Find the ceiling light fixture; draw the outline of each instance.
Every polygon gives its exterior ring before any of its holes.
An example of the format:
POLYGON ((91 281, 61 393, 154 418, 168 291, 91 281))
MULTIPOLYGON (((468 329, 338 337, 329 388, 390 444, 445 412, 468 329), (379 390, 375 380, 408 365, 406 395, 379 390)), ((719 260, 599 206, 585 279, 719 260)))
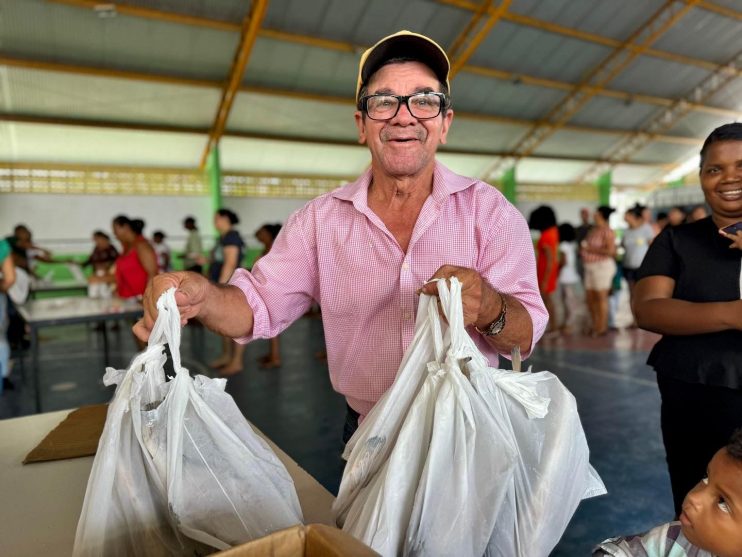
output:
POLYGON ((102 19, 113 18, 117 16, 116 4, 111 3, 107 3, 105 4, 96 4, 93 9, 97 16, 102 19))

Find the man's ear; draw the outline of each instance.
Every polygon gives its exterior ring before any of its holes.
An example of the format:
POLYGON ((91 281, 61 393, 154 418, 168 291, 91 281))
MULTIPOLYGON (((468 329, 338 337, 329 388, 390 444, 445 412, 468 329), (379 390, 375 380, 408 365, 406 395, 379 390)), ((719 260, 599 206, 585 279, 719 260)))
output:
POLYGON ((447 134, 453 119, 454 114, 452 109, 448 109, 443 117, 443 122, 441 131, 440 144, 446 144, 447 140, 447 134))
POLYGON ((359 134, 359 138, 358 140, 359 144, 366 144, 366 129, 364 115, 361 111, 356 111, 354 114, 355 122, 358 129, 359 134))

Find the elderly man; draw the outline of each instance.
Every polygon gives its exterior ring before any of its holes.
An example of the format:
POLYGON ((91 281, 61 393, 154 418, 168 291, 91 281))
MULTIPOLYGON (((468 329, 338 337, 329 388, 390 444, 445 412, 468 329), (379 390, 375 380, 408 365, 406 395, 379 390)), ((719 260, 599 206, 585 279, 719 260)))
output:
POLYGON ((134 327, 140 338, 147 338, 156 314, 155 301, 162 292, 175 285, 183 323, 197 316, 207 327, 241 342, 277 336, 317 300, 322 310, 332 386, 347 398, 348 408, 346 440, 394 380, 404 352, 412 340, 419 291, 435 294, 435 285, 422 286, 430 278, 457 276, 462 282, 465 320, 476 343, 495 367, 500 354, 508 354, 518 345, 526 356, 542 334, 548 318, 539 294, 531 236, 523 216, 494 188, 475 179, 458 176, 435 160, 437 145, 445 143, 453 119, 448 84, 449 61, 444 51, 428 37, 403 31, 383 39, 364 53, 360 63, 356 93, 359 142, 369 146, 372 166, 358 180, 313 200, 289 218, 269 253, 250 272, 238 269, 227 286, 215 285, 192 273, 173 273, 156 276, 145 297, 145 317, 134 327))

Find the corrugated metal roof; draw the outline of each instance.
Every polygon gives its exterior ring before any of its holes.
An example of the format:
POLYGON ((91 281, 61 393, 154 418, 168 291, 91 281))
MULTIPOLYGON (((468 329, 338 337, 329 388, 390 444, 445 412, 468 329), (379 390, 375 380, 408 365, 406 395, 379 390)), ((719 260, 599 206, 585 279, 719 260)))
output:
POLYGON ((519 0, 514 2, 511 10, 520 13, 565 26, 600 35, 620 40, 625 40, 637 28, 641 25, 663 4, 663 0, 625 0, 618 2, 611 0, 551 0, 547 2, 540 0, 519 0))
POLYGON ((205 137, 201 135, 157 132, 144 132, 98 128, 9 123, 0 121, 0 160, 17 162, 48 162, 166 167, 195 167, 205 143, 205 137))
POLYGON ((694 87, 708 76, 710 72, 702 68, 650 57, 643 56, 638 58, 633 62, 610 83, 611 88, 643 94, 674 98, 681 98, 689 93, 694 87))
POLYGON ((619 140, 619 136, 607 134, 588 134, 566 130, 560 130, 551 136, 539 146, 534 155, 567 156, 593 158, 601 158, 606 151, 619 140))
MULTIPOLYGON (((361 2, 363 9, 362 16, 356 21, 344 22, 337 18, 333 19, 334 24, 340 28, 352 29, 351 42, 362 45, 372 45, 385 36, 402 29, 426 34, 445 47, 450 46, 460 30, 465 26, 469 18, 468 14, 455 11, 432 2, 413 0, 402 2, 395 0, 375 0, 371 2, 361 2)), ((334 0, 339 3, 344 0, 334 0)))
POLYGON ((315 139, 319 138, 340 139, 355 141, 358 137, 353 115, 356 108, 350 103, 346 105, 302 99, 241 92, 236 97, 229 123, 228 130, 297 136, 315 139))
POLYGON ((742 103, 740 102, 742 98, 742 79, 737 78, 708 99, 708 104, 734 110, 742 111, 742 103))
MULTIPOLYGON (((257 36, 243 82, 271 89, 348 98, 347 104, 295 98, 280 93, 238 93, 226 129, 266 135, 348 141, 356 141, 352 101, 360 48, 350 51, 301 43, 307 36, 365 46, 403 27, 427 34, 448 49, 473 17, 472 11, 440 2, 421 0, 270 0, 262 28, 303 35, 294 41, 257 36)), ((98 17, 92 9, 39 0, 4 0, 0 20, 0 52, 25 58, 223 81, 229 73, 239 36, 237 32, 134 16, 98 17)), ((534 85, 528 75, 572 84, 591 71, 612 51, 612 47, 501 19, 466 63, 526 77, 507 80, 461 71, 453 81, 454 111, 474 114, 473 118, 456 117, 448 139, 450 149, 493 152, 511 152, 528 130, 567 97, 563 88, 534 85)), ((208 128, 212 124, 220 96, 220 89, 89 76, 0 66, 0 111, 60 119, 95 119, 208 128)), ((56 157, 64 155, 76 162, 97 162, 175 165, 196 165, 206 138, 166 134, 4 123, 0 156, 56 157), (58 139, 60 129, 70 129, 69 138, 79 142, 77 153, 65 146, 49 151, 52 140, 39 139, 48 128, 51 139, 58 139), (115 138, 148 146, 138 161, 139 147, 124 146, 119 154, 112 147, 115 138), (103 136, 100 146, 90 138, 103 136)), ((349 175, 362 171, 369 160, 366 148, 231 138, 223 140, 222 157, 237 170, 349 175), (266 148, 284 150, 270 155, 266 148)), ((596 95, 569 120, 587 130, 559 130, 535 148, 535 156, 600 157, 622 138, 618 134, 590 133, 590 127, 630 131, 641 129, 662 106, 596 95)), ((662 0, 549 0, 513 0, 509 11, 581 31, 624 41, 663 4, 662 0)), ((739 21, 696 7, 652 47, 700 59, 725 62, 738 48, 739 21)), ((696 64, 678 63, 644 55, 609 84, 612 89, 676 99, 686 94, 710 73, 696 64)), ((246 0, 127 0, 136 6, 239 24, 251 5, 246 0)), ((580 176, 592 163, 525 158, 518 168, 523 181, 567 182, 580 176)), ((693 111, 666 133, 701 138, 717 125, 731 119, 693 111)), ((695 149, 691 146, 652 143, 637 154, 635 160, 670 163, 695 149)), ((446 153, 441 155, 460 171, 475 174, 490 168, 495 157, 446 153)), ((742 111, 742 79, 738 78, 707 103, 742 111)), ((625 183, 658 173, 657 169, 629 165, 614 182, 625 183)), ((738 11, 739 0, 714 0, 738 11)))
POLYGON ((670 163, 681 163, 700 151, 701 143, 697 147, 656 142, 648 144, 632 156, 630 160, 633 162, 659 162, 667 164, 670 163))
POLYGON ((362 173, 370 162, 370 156, 368 150, 362 147, 328 146, 292 142, 261 140, 226 137, 221 140, 220 157, 222 166, 225 171, 242 171, 289 174, 294 175, 352 176, 362 173))
POLYGON ((696 113, 690 113, 678 121, 669 131, 669 133, 684 135, 694 135, 697 137, 705 137, 714 129, 723 124, 728 123, 733 120, 727 117, 696 113))
POLYGON ((45 71, 33 71, 17 68, 0 68, 8 84, 8 90, 0 97, 0 110, 15 113, 143 123, 201 127, 208 127, 212 122, 220 94, 217 89, 157 83, 145 83, 128 80, 45 71))
POLYGON ((478 120, 473 118, 456 117, 454 111, 454 122, 449 131, 447 147, 474 151, 509 152, 527 128, 522 126, 478 120))
POLYGON ((517 84, 501 80, 496 80, 468 73, 461 72, 451 85, 454 107, 464 111, 506 116, 524 119, 539 119, 556 103, 566 94, 559 90, 539 88, 521 83, 517 84))
POLYGON ((472 64, 563 81, 577 81, 587 71, 602 60, 610 52, 607 47, 557 35, 536 29, 521 27, 509 22, 499 22, 469 60, 472 64))
POLYGON ((739 0, 714 0, 714 4, 725 7, 730 9, 739 10, 740 8, 740 4, 739 0))
POLYGON ((353 54, 264 38, 260 38, 256 42, 245 75, 245 82, 251 84, 343 96, 353 99, 355 91, 355 83, 358 64, 358 57, 353 54))
POLYGON ((62 60, 69 62, 190 76, 223 78, 228 73, 237 43, 239 34, 120 15, 113 18, 99 18, 94 11, 36 0, 6 0, 0 19, 0 44, 5 54, 13 54, 31 58, 62 60))
MULTIPOLYGON (((739 20, 735 20, 701 8, 694 8, 655 43, 656 48, 690 56, 722 64, 726 64, 739 53, 742 43, 740 36, 742 25, 739 20)), ((733 9, 742 10, 742 3, 737 1, 733 9)))
POLYGON ((667 171, 662 168, 622 164, 617 166, 613 169, 612 178, 613 183, 627 185, 632 185, 639 186, 655 180, 659 180, 667 171))
POLYGON ((637 130, 652 115, 662 108, 638 102, 628 102, 606 97, 594 97, 569 122, 573 124, 591 126, 589 125, 628 130, 637 130))
POLYGON ((126 0, 126 4, 139 6, 147 8, 187 15, 202 17, 229 22, 238 22, 244 18, 250 7, 250 1, 240 0, 190 0, 186 2, 182 0, 126 0))

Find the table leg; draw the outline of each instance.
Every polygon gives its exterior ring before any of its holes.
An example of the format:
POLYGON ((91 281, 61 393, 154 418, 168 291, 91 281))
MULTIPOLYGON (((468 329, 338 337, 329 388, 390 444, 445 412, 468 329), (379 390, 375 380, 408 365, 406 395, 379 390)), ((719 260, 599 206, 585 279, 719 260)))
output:
POLYGON ((39 348, 38 335, 38 330, 34 325, 30 325, 31 334, 32 372, 34 376, 35 402, 37 414, 41 412, 41 384, 40 380, 39 357, 38 352, 39 348))
POLYGON ((107 321, 101 321, 102 325, 103 325, 102 330, 103 341, 104 361, 103 367, 110 365, 109 358, 109 348, 107 334, 107 321))

